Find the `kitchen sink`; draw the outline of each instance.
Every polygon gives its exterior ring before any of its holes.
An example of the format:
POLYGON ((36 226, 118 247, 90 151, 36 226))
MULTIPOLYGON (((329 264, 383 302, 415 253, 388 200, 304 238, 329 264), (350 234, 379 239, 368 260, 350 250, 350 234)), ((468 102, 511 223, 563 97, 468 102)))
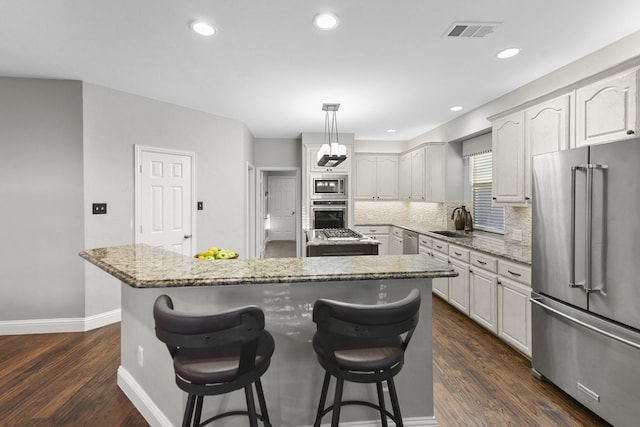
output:
POLYGON ((470 238, 474 237, 472 233, 468 233, 464 231, 457 231, 446 230, 442 231, 432 231, 432 233, 438 234, 443 236, 455 238, 470 238))

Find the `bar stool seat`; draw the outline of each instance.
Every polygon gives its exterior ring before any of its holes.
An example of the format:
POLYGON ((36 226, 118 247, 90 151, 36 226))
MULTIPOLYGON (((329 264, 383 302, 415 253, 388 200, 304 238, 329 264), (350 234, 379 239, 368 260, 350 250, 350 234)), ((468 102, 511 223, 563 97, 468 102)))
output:
POLYGON ((260 377, 267 371, 275 348, 273 337, 265 329, 264 314, 260 308, 253 306, 243 307, 216 314, 193 314, 175 311, 170 296, 162 295, 156 299, 153 310, 157 337, 166 344, 173 361, 176 384, 189 395, 183 418, 183 427, 190 426, 193 418, 193 426, 203 426, 225 417, 241 415, 248 416, 250 427, 257 427, 257 419, 262 420, 266 427, 271 427, 260 377), (244 388, 247 411, 230 411, 219 414, 200 422, 204 396, 224 394, 244 388), (254 384, 261 413, 256 412, 253 390, 254 384))
POLYGON ((333 412, 331 426, 338 427, 340 418, 341 407, 347 405, 361 405, 373 408, 379 411, 382 427, 388 426, 388 419, 393 420, 396 426, 401 427, 403 423, 396 390, 393 378, 399 373, 403 366, 405 352, 419 319, 420 293, 415 288, 402 300, 386 304, 374 305, 365 305, 322 299, 315 302, 313 310, 313 320, 318 327, 313 339, 313 347, 319 362, 325 371, 324 381, 314 427, 319 427, 322 419, 328 412, 333 412), (355 400, 341 401, 344 381, 360 383, 376 383, 378 403, 355 400), (334 402, 330 407, 325 407, 331 376, 336 379, 334 402), (386 408, 382 382, 387 382, 393 413, 389 412, 386 408))

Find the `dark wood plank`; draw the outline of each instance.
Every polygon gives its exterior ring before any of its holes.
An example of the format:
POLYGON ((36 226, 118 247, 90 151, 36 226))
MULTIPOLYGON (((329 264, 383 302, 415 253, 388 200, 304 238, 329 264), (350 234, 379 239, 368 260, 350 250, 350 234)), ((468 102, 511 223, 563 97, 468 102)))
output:
MULTIPOLYGON (((120 324, 114 324, 97 330, 81 333, 11 336, 0 336, 0 402, 1 426, 126 426, 135 427, 148 425, 116 384, 116 372, 120 362, 120 324)), ((552 384, 540 382, 530 374, 530 361, 443 301, 434 296, 433 301, 434 391, 434 407, 439 427, 478 426, 607 426, 605 422, 579 404, 552 384)))

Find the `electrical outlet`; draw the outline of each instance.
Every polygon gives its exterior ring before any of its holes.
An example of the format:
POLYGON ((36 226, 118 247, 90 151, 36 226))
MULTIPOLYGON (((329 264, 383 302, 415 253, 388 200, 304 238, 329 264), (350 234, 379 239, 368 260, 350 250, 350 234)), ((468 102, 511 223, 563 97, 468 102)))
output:
POLYGON ((92 206, 92 213, 95 214, 106 214, 107 212, 107 204, 105 203, 93 203, 92 206))
POLYGON ((198 201, 197 204, 197 210, 203 210, 203 203, 202 201, 198 201))
POLYGON ((513 229, 512 234, 513 241, 514 240, 520 242, 523 240, 523 231, 520 229, 513 229))
POLYGON ((139 345, 138 348, 138 364, 141 366, 139 367, 143 367, 144 361, 144 351, 143 347, 139 345))

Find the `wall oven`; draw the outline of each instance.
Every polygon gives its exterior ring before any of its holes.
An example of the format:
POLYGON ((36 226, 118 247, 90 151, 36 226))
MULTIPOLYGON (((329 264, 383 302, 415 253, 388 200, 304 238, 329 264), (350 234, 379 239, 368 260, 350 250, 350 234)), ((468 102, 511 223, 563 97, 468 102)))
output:
POLYGON ((347 199, 347 175, 313 175, 311 181, 311 190, 310 194, 312 200, 335 199, 347 199))
POLYGON ((311 218, 313 222, 313 229, 339 228, 346 228, 347 220, 347 200, 313 200, 311 207, 311 218))

